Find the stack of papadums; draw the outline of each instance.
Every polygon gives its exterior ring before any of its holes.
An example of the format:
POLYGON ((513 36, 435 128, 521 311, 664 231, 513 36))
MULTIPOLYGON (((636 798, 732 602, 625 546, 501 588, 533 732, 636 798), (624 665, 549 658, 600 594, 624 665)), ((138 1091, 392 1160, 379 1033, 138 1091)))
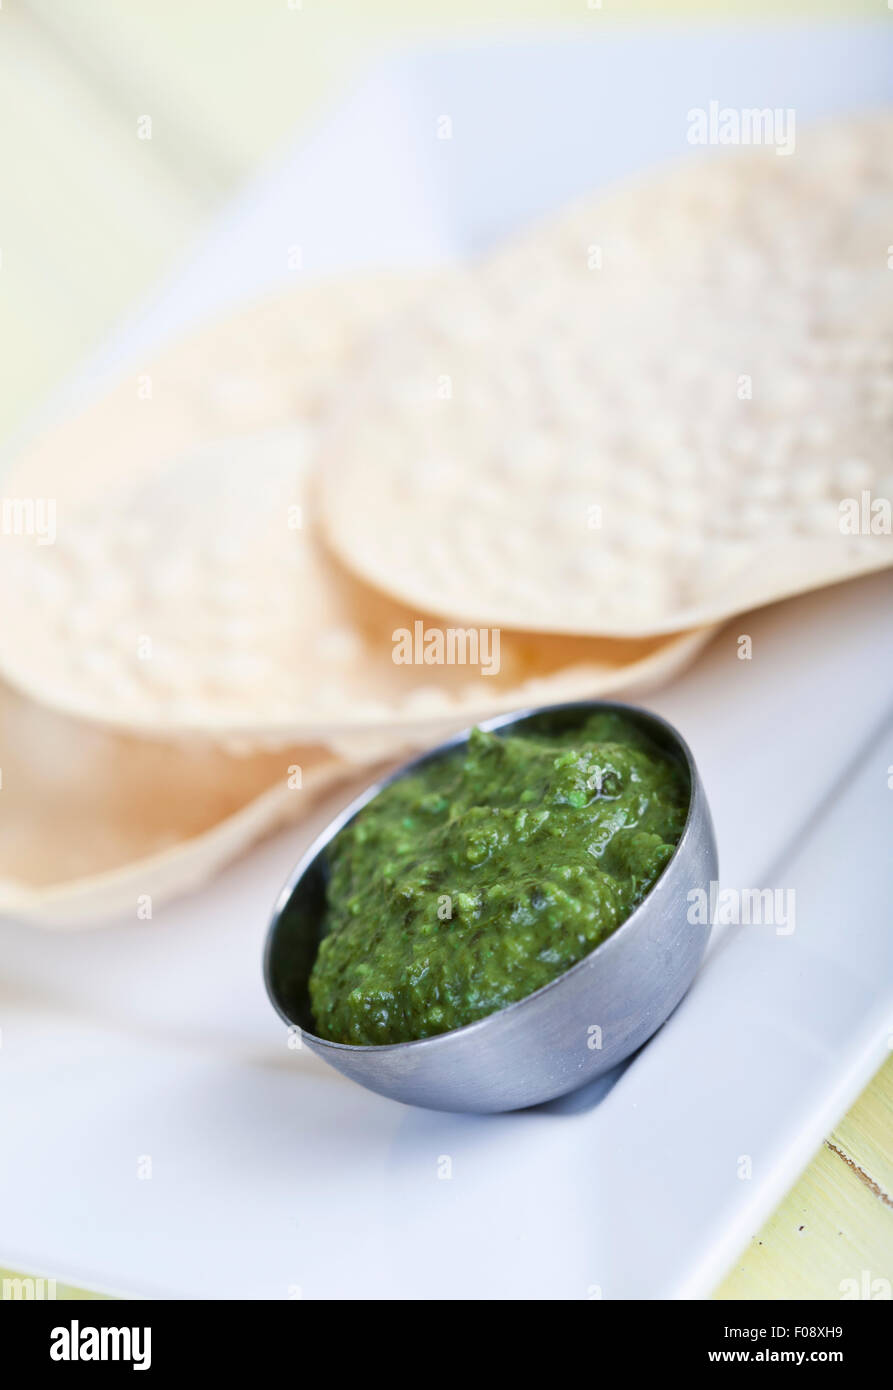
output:
POLYGON ((185 340, 26 452, 1 479, 0 565, 5 610, 0 631, 0 911, 38 922, 88 925, 191 888, 273 826, 302 816, 318 791, 360 764, 389 759, 500 710, 652 687, 693 659, 719 622, 749 607, 890 564, 893 484, 893 117, 871 116, 802 135, 793 155, 763 148, 711 153, 582 202, 473 264, 413 280, 392 276, 310 285, 185 340))

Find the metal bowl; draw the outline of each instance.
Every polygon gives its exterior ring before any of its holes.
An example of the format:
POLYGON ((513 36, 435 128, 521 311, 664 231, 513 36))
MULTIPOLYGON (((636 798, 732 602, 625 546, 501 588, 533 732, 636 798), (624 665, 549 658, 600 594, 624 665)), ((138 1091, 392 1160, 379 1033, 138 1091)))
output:
POLYGON ((373 1091, 408 1104, 455 1112, 497 1112, 525 1107, 557 1097, 590 1082, 631 1055, 660 1027, 687 991, 702 959, 711 927, 689 922, 689 893, 696 888, 708 893, 719 867, 710 812, 695 762, 684 740, 668 722, 645 710, 609 701, 585 701, 528 710, 490 719, 479 727, 509 733, 524 727, 563 730, 579 725, 594 711, 616 711, 644 729, 656 744, 687 768, 691 791, 686 825, 672 858, 644 900, 617 930, 576 965, 527 997, 464 1027, 416 1041, 376 1046, 346 1045, 315 1036, 307 986, 326 913, 327 845, 387 785, 465 743, 471 730, 464 731, 371 786, 338 815, 301 858, 278 900, 267 939, 264 966, 268 994, 282 1019, 301 1028, 304 1044, 339 1071, 373 1091))

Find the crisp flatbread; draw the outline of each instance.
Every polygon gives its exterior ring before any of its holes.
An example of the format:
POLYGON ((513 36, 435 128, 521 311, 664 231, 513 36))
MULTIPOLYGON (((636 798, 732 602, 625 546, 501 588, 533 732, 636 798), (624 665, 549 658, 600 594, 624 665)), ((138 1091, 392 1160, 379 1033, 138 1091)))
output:
POLYGON ((321 743, 354 759, 386 756, 493 713, 533 703, 649 688, 688 662, 708 638, 709 629, 656 639, 603 641, 503 632, 482 636, 475 661, 474 634, 439 662, 435 645, 415 640, 431 626, 430 616, 359 582, 326 547, 317 517, 314 474, 317 447, 331 398, 351 393, 351 351, 386 310, 406 302, 407 287, 361 288, 352 299, 341 286, 319 287, 206 330, 39 443, 3 482, 8 495, 55 503, 53 541, 32 528, 0 536, 0 593, 10 597, 0 630, 0 672, 30 697, 69 714, 151 736, 195 733, 215 738, 236 753, 299 742, 321 743), (394 660, 407 652, 402 633, 411 636, 412 661, 394 660), (140 396, 139 379, 150 382, 151 398, 140 396))
POLYGON ((193 738, 182 742, 156 742, 95 727, 48 710, 0 683, 0 914, 48 926, 93 926, 115 916, 143 920, 165 900, 198 886, 264 834, 303 815, 317 794, 351 771, 348 765, 321 749, 300 746, 239 758, 193 738))
POLYGON ((431 283, 378 345, 324 449, 321 471, 323 523, 337 555, 360 577, 399 599, 450 620, 578 634, 651 636, 718 621, 765 602, 892 563, 890 508, 893 491, 893 117, 887 112, 801 133, 791 155, 763 147, 712 153, 585 201, 469 269, 431 283))

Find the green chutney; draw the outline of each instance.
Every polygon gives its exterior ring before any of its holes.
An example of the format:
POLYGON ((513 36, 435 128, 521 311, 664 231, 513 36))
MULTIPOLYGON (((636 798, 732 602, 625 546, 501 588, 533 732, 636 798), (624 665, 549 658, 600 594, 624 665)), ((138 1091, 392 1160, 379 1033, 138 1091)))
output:
POLYGON ((614 932, 643 899, 672 856, 686 821, 690 790, 686 768, 655 746, 632 721, 611 711, 595 714, 572 730, 501 735, 474 729, 466 746, 387 786, 328 846, 327 909, 323 935, 308 986, 317 1034, 334 1041, 365 1046, 421 1039, 468 1024, 529 995, 574 965, 614 932))

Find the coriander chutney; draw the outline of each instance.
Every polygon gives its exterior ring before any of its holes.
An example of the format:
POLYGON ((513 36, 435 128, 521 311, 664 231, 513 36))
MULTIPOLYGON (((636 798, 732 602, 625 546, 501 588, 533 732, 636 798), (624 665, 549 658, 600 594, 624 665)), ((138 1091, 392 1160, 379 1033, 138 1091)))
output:
POLYGON ((390 1044, 424 1038, 466 1025, 529 995, 577 963, 616 930, 644 898, 672 856, 686 823, 690 794, 688 771, 624 715, 611 711, 592 714, 578 728, 505 735, 473 729, 467 744, 386 785, 329 844, 324 932, 309 980, 310 1003, 319 1037, 354 1045, 390 1044))

